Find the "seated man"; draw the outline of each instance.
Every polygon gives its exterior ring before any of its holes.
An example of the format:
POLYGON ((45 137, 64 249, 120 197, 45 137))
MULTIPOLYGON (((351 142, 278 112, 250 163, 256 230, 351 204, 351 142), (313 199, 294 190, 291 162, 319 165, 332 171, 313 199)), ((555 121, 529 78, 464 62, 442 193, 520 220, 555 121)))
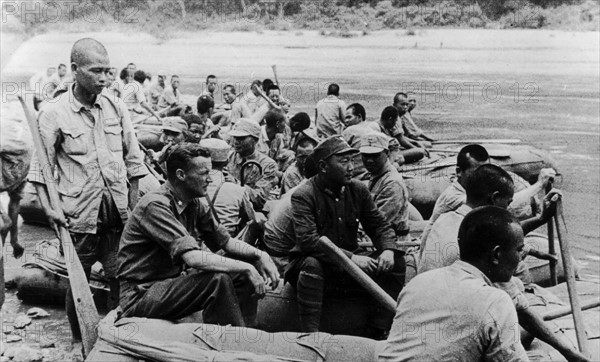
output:
POLYGON ((242 118, 237 124, 235 124, 229 134, 233 139, 233 149, 228 158, 228 167, 229 175, 238 181, 245 188, 250 200, 255 207, 255 209, 260 211, 269 198, 271 190, 278 182, 277 173, 277 165, 274 160, 259 152, 256 148, 257 143, 260 136, 260 127, 256 122, 242 118))
POLYGON ((221 126, 226 127, 237 122, 240 118, 248 118, 252 114, 245 102, 242 102, 237 96, 235 87, 229 83, 223 89, 223 99, 225 100, 225 104, 221 105, 218 110, 218 113, 215 113, 213 117, 215 120, 220 119, 217 123, 221 126))
POLYGON ((300 184, 300 183, 304 178, 301 171, 309 155, 311 154, 318 143, 314 130, 307 130, 300 133, 301 137, 298 138, 299 140, 295 149, 296 154, 294 163, 284 172, 281 183, 281 195, 288 193, 293 188, 300 184))
MULTIPOLYGON (((472 144, 462 148, 457 156, 456 178, 451 185, 447 187, 437 199, 431 216, 427 225, 421 237, 422 241, 426 239, 431 227, 439 216, 447 212, 453 211, 465 203, 466 199, 466 195, 464 187, 464 183, 469 174, 481 165, 486 164, 490 162, 490 157, 486 149, 482 145, 472 144)), ((523 204, 529 204, 531 197, 544 190, 550 179, 551 179, 557 174, 553 169, 542 169, 536 183, 515 193, 513 200, 508 208, 516 217, 523 204)), ((512 174, 513 179, 519 175, 512 174)))
POLYGON ((408 221, 409 214, 408 209, 409 204, 408 197, 408 191, 402 176, 392 165, 389 159, 389 145, 391 138, 381 133, 372 133, 363 136, 360 146, 360 151, 363 163, 370 176, 368 187, 378 208, 381 212, 386 220, 390 222, 399 240, 404 241, 408 241, 409 228, 408 221))
POLYGON ((407 93, 399 92, 394 96, 393 105, 398 111, 400 119, 405 135, 409 141, 418 147, 431 147, 431 143, 432 139, 424 134, 424 132, 415 124, 410 111, 412 109, 416 106, 416 99, 413 98, 414 103, 411 103, 407 93))
POLYGON ((449 266, 416 276, 400 294, 390 334, 379 357, 379 361, 528 361, 528 357, 520 342, 517 315, 508 295, 502 291, 493 287, 492 283, 509 281, 519 261, 519 253, 523 246, 523 232, 517 220, 505 210, 490 205, 471 211, 461 223, 458 236, 461 259, 449 266))
POLYGON ((378 122, 371 122, 367 124, 375 131, 383 133, 398 140, 402 149, 402 154, 406 163, 412 163, 418 161, 428 155, 428 151, 423 148, 417 147, 405 137, 402 125, 399 119, 399 114, 396 108, 392 106, 389 106, 384 109, 378 122))
MULTIPOLYGON (((347 107, 344 122, 345 127, 346 127, 342 133, 342 136, 350 146, 359 150, 362 137, 368 133, 377 133, 371 129, 366 121, 366 110, 360 103, 354 103, 347 107)), ((354 168, 353 177, 362 180, 367 179, 368 174, 359 154, 353 158, 354 168)))
MULTIPOLYGON (((459 242, 457 237, 460 224, 467 213, 473 209, 481 206, 492 205, 506 209, 513 199, 513 182, 509 174, 496 165, 484 164, 477 168, 467 177, 465 185, 467 197, 466 204, 461 205, 457 210, 442 214, 434 224, 428 237, 424 242, 422 255, 418 267, 418 274, 450 265, 459 259, 459 242)), ((523 294, 523 284, 513 276, 509 282, 494 285, 504 290, 512 297, 518 315, 519 321, 531 334, 552 346, 570 360, 579 360, 580 355, 567 344, 561 340, 546 326, 541 318, 530 309, 526 298, 523 294)), ((552 216, 555 211, 555 201, 561 194, 554 190, 545 197, 545 207, 542 215, 520 222, 524 235, 546 223, 552 216)))
POLYGON ((268 111, 265 117, 265 124, 261 127, 261 131, 257 146, 257 150, 272 159, 277 160, 283 151, 290 148, 291 135, 291 131, 287 125, 286 118, 282 111, 273 109, 268 111))
POLYGON ((273 288, 277 286, 279 278, 275 265, 267 254, 229 236, 226 230, 215 222, 208 207, 198 199, 205 195, 210 179, 211 162, 209 152, 197 144, 183 144, 173 149, 167 160, 167 182, 158 189, 147 194, 140 200, 126 224, 120 244, 118 259, 118 275, 121 285, 120 305, 125 317, 142 317, 175 320, 203 310, 204 323, 239 326, 254 326, 257 305, 255 296, 262 297, 265 293, 265 282, 270 281, 273 288), (215 254, 218 249, 242 260, 235 260, 215 254))
POLYGON ((407 134, 411 139, 420 140, 424 140, 430 142, 436 141, 426 134, 424 132, 421 128, 417 126, 412 115, 412 111, 416 108, 417 103, 415 93, 410 91, 407 95, 408 97, 408 108, 404 116, 405 117, 404 121, 406 121, 404 124, 407 134))
MULTIPOLYGON (((296 244, 290 253, 290 263, 286 270, 286 280, 296 287, 301 332, 314 332, 319 331, 324 294, 339 293, 342 289, 346 293, 363 295, 364 291, 348 274, 344 273, 323 247, 319 239, 324 236, 329 238, 349 258, 364 271, 372 276, 375 281, 395 299, 403 285, 405 264, 403 256, 390 223, 385 219, 375 204, 366 186, 359 181, 352 179, 353 166, 351 158, 358 151, 350 147, 341 136, 333 136, 318 144, 312 155, 317 165, 318 173, 298 188, 292 195, 292 208, 293 222, 296 244), (372 240, 377 251, 374 257, 358 254, 357 231, 359 222, 363 225, 364 231, 372 240)), ((374 338, 384 338, 390 325, 391 316, 386 310, 382 311, 377 302, 373 301, 370 336, 374 338)))

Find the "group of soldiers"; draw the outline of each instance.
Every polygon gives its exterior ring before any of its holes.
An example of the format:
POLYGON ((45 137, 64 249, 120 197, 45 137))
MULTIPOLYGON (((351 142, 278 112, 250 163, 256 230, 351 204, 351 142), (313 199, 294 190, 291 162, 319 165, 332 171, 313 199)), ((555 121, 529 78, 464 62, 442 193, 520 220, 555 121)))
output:
MULTIPOLYGON (((561 192, 553 189, 544 198, 542 212, 521 222, 510 213, 545 188, 555 174, 553 169, 543 169, 537 183, 515 195, 512 176, 491 163, 486 149, 475 144, 464 147, 457 156, 457 178, 436 203, 434 214, 421 240, 420 252, 407 249, 410 229, 410 197, 398 167, 428 156, 428 144, 434 140, 415 125, 410 112, 416 103, 410 94, 398 93, 376 121, 367 121, 365 108, 357 102, 347 106, 339 97, 339 85, 330 84, 327 96, 317 104, 313 121, 307 113, 288 114, 290 106, 278 85, 269 80, 253 82, 249 93, 239 95, 231 84, 222 88, 224 104, 215 106, 216 76, 206 78, 207 91, 198 97, 195 109, 180 102, 179 78, 173 75, 168 88, 163 74, 143 92, 146 73, 128 66, 120 73, 123 86, 116 84, 106 48, 94 39, 84 37, 73 45, 70 64, 75 82, 42 108, 38 115, 40 131, 52 167, 56 170, 65 219, 51 209, 38 156, 34 154, 28 179, 34 186, 50 222, 67 226, 88 278, 93 263, 101 261, 111 290, 109 308, 119 308, 122 317, 141 317, 177 320, 202 310, 204 323, 252 327, 257 325, 257 302, 268 290, 288 282, 296 292, 301 332, 319 332, 324 300, 349 295, 371 298, 362 286, 349 276, 324 247, 321 238, 328 238, 352 261, 398 302, 395 315, 372 300, 366 337, 387 341, 380 357, 384 360, 527 360, 516 324, 552 345, 571 360, 586 359, 560 339, 529 308, 520 280, 514 276, 523 259, 523 236, 552 218, 561 192), (165 146, 144 153, 140 135, 155 127, 161 129, 160 144, 165 146), (407 252, 419 256, 418 275, 408 283, 405 259, 407 252), (439 338, 427 332, 437 329, 453 338, 439 338), (127 93, 127 84, 135 84, 135 92, 127 93), (150 177, 153 187, 140 187, 150 177), (123 100, 134 94, 135 101, 123 100)), ((66 307, 75 340, 81 338, 70 290, 66 307)), ((555 257, 531 250, 530 255, 546 258, 555 257)))

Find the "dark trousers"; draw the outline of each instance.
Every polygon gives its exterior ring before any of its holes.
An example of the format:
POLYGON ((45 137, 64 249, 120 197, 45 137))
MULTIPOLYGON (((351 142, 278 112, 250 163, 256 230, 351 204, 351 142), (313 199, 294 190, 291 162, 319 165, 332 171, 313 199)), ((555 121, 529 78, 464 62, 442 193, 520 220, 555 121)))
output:
MULTIPOLYGON (((285 277, 292 285, 296 286, 299 317, 301 332, 319 332, 323 299, 329 297, 359 296, 372 299, 371 307, 369 311, 370 317, 370 327, 377 330, 385 331, 389 330, 394 316, 393 312, 387 310, 376 301, 348 274, 336 267, 323 263, 315 257, 307 256, 295 260, 290 264, 285 277)), ((389 273, 369 276, 393 298, 396 299, 404 284, 405 264, 403 254, 396 252, 394 270, 389 273)))
MULTIPOLYGON (((107 302, 107 307, 109 310, 117 307, 119 302, 119 284, 116 279, 117 263, 117 255, 119 242, 123 228, 119 227, 106 227, 94 234, 70 233, 74 246, 76 252, 80 260, 87 279, 89 280, 92 267, 98 260, 102 265, 104 270, 105 276, 108 280, 109 290, 109 296, 107 302)), ((66 295, 65 303, 66 313, 70 324, 73 337, 76 340, 81 340, 81 335, 75 306, 71 289, 69 284, 66 295)), ((68 258, 71 251, 67 251, 65 258, 68 258)))
POLYGON ((252 327, 256 325, 257 300, 251 297, 254 290, 253 286, 247 278, 241 274, 236 273, 230 274, 226 273, 193 271, 186 275, 146 284, 136 284, 126 281, 121 281, 121 307, 123 311, 123 317, 141 317, 174 320, 188 316, 203 309, 203 323, 252 327))

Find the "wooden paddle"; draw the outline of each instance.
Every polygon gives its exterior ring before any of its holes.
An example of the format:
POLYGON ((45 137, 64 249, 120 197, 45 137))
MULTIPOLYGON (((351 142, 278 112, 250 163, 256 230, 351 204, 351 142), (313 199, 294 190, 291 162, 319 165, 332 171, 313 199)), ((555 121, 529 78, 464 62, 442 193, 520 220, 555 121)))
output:
MULTIPOLYGON (((67 269, 69 280, 81 331, 84 351, 86 355, 92 350, 97 338, 97 328, 100 318, 93 299, 89 284, 87 280, 81 263, 76 252, 68 230, 63 226, 59 226, 59 234, 64 253, 64 258, 67 269)), ((45 180, 51 180, 45 183, 52 209, 64 218, 64 215, 60 199, 53 176, 51 168, 45 166, 50 165, 43 141, 39 132, 39 127, 37 119, 30 110, 21 96, 18 96, 25 113, 31 132, 35 149, 42 167, 42 174, 45 180)))
POLYGON ((557 202, 557 212, 554 216, 556 231, 560 246, 562 257, 563 265, 566 277, 567 286, 574 322, 575 330, 580 352, 589 357, 591 355, 588 346, 582 312, 581 304, 577 292, 575 275, 572 256, 571 258, 570 246, 567 239, 562 236, 561 226, 559 222, 558 213, 562 213, 562 201, 560 198, 557 202))
POLYGON ((277 73, 277 68, 276 64, 274 64, 271 66, 274 76, 276 85, 279 86, 279 83, 277 73))
MULTIPOLYGON (((543 316, 543 320, 546 321, 552 320, 571 314, 572 310, 570 306, 564 306, 557 308, 547 312, 543 316)), ((600 306, 600 300, 588 300, 583 302, 581 307, 582 311, 594 308, 600 306)))
POLYGON ((330 257, 334 258, 341 267, 349 274, 363 287, 380 303, 386 308, 392 312, 396 312, 396 304, 393 298, 388 294, 377 284, 361 269, 344 254, 330 239, 323 235, 319 240, 325 248, 330 257))
MULTIPOLYGON (((556 255, 554 240, 554 230, 553 219, 550 219, 547 224, 548 247, 548 251, 550 255, 556 255)), ((556 270, 557 262, 551 259, 549 262, 550 278, 550 282, 552 286, 558 285, 558 282, 556 270)), ((552 178, 548 183, 546 187, 546 194, 552 190, 553 184, 552 178)))

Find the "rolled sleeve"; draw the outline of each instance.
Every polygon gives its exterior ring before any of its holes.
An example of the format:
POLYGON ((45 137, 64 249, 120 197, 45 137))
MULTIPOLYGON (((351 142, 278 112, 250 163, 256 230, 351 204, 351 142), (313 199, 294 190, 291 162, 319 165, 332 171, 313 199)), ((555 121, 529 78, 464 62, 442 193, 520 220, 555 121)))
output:
POLYGON ((148 170, 144 162, 144 157, 138 143, 130 117, 130 115, 123 102, 119 102, 118 107, 120 108, 121 122, 123 129, 123 138, 124 160, 127 171, 127 178, 130 180, 142 177, 148 174, 148 170))
POLYGON ((137 216, 140 228, 142 233, 150 237, 168 252, 174 264, 180 263, 182 255, 188 251, 195 250, 200 250, 200 246, 194 237, 188 232, 184 226, 175 216, 166 204, 158 201, 153 201, 146 205, 137 216))
POLYGON ((510 281, 506 282, 499 282, 492 284, 497 288, 504 291, 508 294, 512 301, 517 311, 523 311, 529 308, 529 303, 526 297, 523 293, 524 289, 523 283, 517 278, 513 276, 510 281))
POLYGON ((202 208, 198 218, 196 227, 200 237, 213 252, 223 249, 231 237, 225 227, 217 223, 213 217, 211 212, 202 204, 198 205, 202 208))
POLYGON ((397 182, 391 182, 388 183, 376 197, 376 205, 386 219, 390 221, 395 232, 398 235, 405 239, 407 238, 408 226, 407 220, 408 222, 407 196, 404 188, 397 182))

